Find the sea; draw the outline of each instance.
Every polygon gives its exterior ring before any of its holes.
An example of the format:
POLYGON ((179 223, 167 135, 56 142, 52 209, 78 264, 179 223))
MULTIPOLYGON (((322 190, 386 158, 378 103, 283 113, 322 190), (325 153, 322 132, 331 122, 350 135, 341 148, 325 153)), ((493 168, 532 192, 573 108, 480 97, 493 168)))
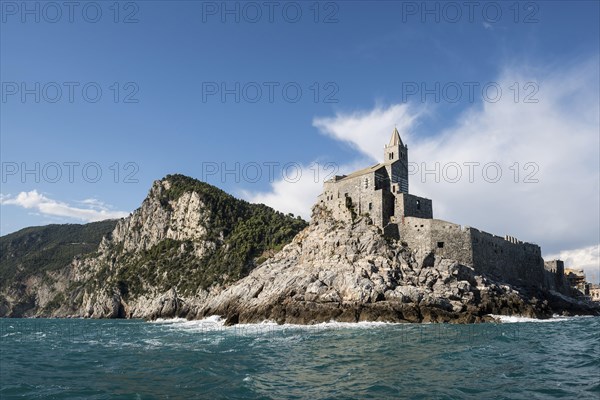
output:
POLYGON ((557 317, 546 320, 502 317, 502 322, 468 325, 439 324, 341 323, 332 322, 308 326, 283 325, 267 322, 261 324, 226 326, 218 316, 199 321, 177 319, 148 322, 139 320, 39 319, 0 319, 0 399, 471 399, 600 399, 600 317, 557 317))

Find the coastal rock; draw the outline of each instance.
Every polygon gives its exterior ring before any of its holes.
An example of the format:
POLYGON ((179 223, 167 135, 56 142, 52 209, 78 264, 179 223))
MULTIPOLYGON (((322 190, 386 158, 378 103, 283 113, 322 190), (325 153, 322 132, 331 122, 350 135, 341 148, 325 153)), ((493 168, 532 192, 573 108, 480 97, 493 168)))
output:
POLYGON ((191 319, 220 315, 230 324, 259 322, 270 320, 280 323, 310 324, 329 321, 352 322, 364 321, 473 323, 491 320, 489 314, 526 316, 544 318, 555 314, 598 314, 598 308, 560 293, 533 285, 513 286, 439 254, 418 252, 403 242, 386 235, 368 216, 340 212, 335 218, 330 210, 315 205, 310 226, 291 216, 286 216, 262 205, 249 205, 204 184, 186 177, 175 176, 155 182, 140 208, 117 223, 112 233, 103 238, 94 254, 76 257, 65 267, 34 274, 0 291, 0 316, 29 317, 142 318, 150 319, 181 317, 191 319), (261 217, 248 224, 258 211, 261 217), (275 223, 275 234, 270 223, 275 223))
POLYGON ((472 268, 440 257, 426 257, 419 264, 411 250, 394 241, 387 241, 377 227, 373 226, 368 218, 358 218, 351 223, 342 225, 325 210, 315 206, 311 225, 282 250, 246 277, 214 296, 210 296, 194 317, 199 318, 217 314, 223 316, 228 323, 247 323, 271 320, 281 323, 294 323, 309 324, 332 320, 353 322, 362 321, 425 322, 480 322, 486 320, 488 314, 515 314, 547 318, 552 312, 545 304, 531 300, 511 287, 500 285, 476 274, 472 268))

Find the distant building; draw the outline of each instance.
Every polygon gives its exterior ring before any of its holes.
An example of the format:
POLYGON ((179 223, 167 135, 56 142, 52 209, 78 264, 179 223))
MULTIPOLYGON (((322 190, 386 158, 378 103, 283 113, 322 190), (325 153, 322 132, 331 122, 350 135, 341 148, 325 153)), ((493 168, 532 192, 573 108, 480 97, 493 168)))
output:
POLYGON ((600 302, 600 285, 591 284, 589 290, 590 299, 593 301, 600 302))
POLYGON ((578 292, 577 295, 584 297, 590 296, 590 285, 586 282, 586 278, 585 274, 583 270, 579 269, 565 268, 565 278, 567 282, 568 286, 572 288, 578 292))

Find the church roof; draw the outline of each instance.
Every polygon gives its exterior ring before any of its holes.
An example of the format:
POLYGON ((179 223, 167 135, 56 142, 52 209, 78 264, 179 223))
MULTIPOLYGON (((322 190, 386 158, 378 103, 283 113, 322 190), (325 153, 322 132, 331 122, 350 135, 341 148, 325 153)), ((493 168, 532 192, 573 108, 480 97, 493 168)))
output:
POLYGON ((354 172, 346 176, 341 180, 344 180, 354 178, 363 175, 374 172, 385 166, 386 165, 382 163, 378 163, 370 167, 365 168, 354 172))
POLYGON ((388 147, 395 146, 399 146, 397 145, 403 146, 403 143, 400 137, 400 135, 396 127, 395 127, 390 140, 388 147))

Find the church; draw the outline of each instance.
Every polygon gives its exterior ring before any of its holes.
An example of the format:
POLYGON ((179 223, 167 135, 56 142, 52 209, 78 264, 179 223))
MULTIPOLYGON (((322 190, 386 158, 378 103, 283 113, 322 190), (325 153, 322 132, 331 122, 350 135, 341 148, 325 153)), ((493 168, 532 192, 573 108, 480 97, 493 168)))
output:
POLYGON ((521 241, 512 236, 497 236, 471 227, 433 218, 432 200, 409 194, 408 147, 402 141, 398 131, 394 129, 389 142, 384 148, 382 162, 347 175, 336 176, 324 182, 323 193, 319 196, 317 204, 330 211, 333 217, 342 221, 353 221, 362 216, 368 216, 374 225, 380 228, 387 238, 396 239, 413 250, 415 257, 424 263, 433 254, 469 265, 481 272, 514 284, 522 285, 533 284, 557 289, 563 285, 563 269, 560 260, 544 262, 539 245, 521 241))
POLYGON ((390 139, 389 144, 384 147, 383 162, 347 175, 336 176, 324 183, 324 190, 319 199, 319 203, 330 209, 334 215, 344 214, 349 210, 358 215, 367 215, 372 219, 374 224, 384 229, 389 223, 401 223, 404 217, 433 218, 432 201, 428 199, 409 194, 408 163, 408 147, 402 142, 398 130, 395 128, 390 139))

